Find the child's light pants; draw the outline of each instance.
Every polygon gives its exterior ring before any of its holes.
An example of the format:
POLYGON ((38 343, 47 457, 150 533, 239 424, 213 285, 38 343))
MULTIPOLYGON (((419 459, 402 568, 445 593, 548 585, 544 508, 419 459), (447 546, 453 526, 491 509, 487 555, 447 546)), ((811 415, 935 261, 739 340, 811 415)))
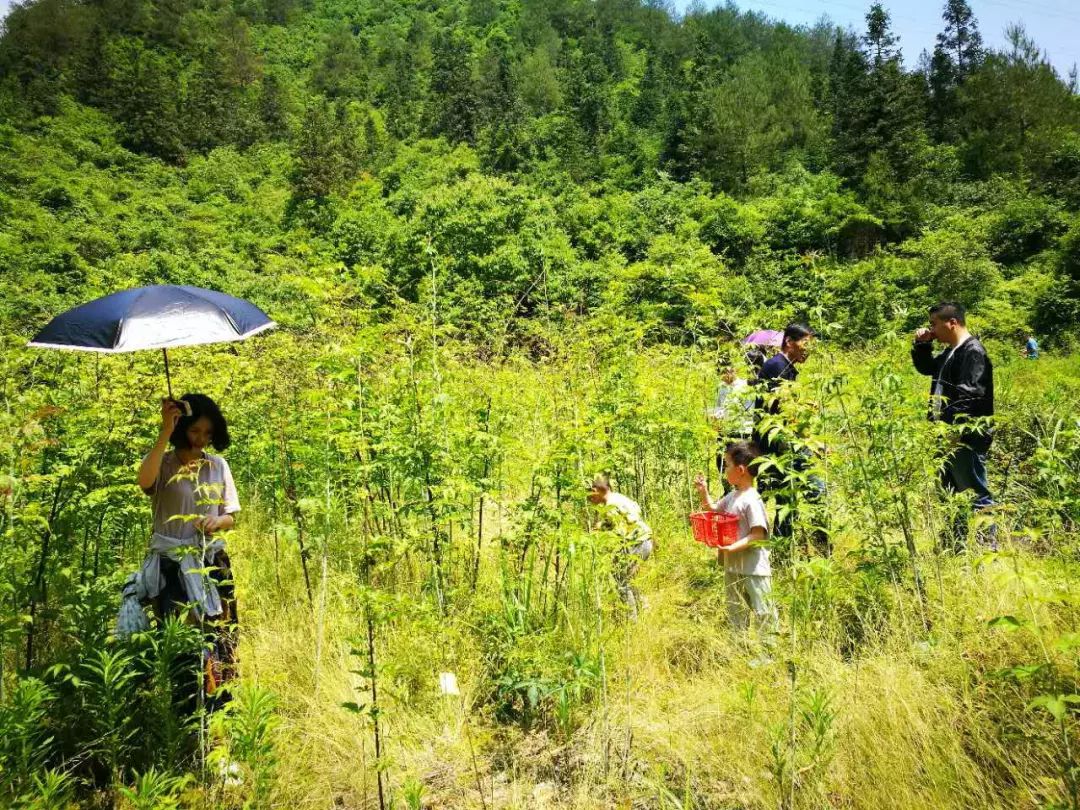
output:
POLYGON ((739 633, 747 632, 751 622, 764 645, 770 646, 774 643, 779 623, 777 611, 772 599, 771 588, 771 576, 747 575, 725 569, 725 584, 728 619, 732 629, 739 633))

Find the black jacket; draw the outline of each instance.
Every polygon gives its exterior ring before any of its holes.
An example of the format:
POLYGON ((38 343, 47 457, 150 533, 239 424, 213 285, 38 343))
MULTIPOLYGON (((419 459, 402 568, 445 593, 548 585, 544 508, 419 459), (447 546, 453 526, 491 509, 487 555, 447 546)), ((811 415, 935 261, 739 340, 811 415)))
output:
POLYGON ((764 363, 753 383, 759 392, 755 402, 755 410, 756 418, 752 438, 762 452, 767 455, 781 455, 789 450, 787 443, 775 437, 770 437, 761 431, 761 419, 767 415, 775 415, 779 413, 779 402, 767 403, 768 394, 775 393, 783 382, 794 382, 798 376, 798 368, 782 353, 778 353, 764 363))
MULTIPOLYGON (((992 363, 980 341, 972 336, 952 352, 953 356, 949 360, 950 350, 946 349, 935 356, 931 342, 915 342, 911 352, 913 364, 919 373, 932 377, 931 390, 932 397, 940 377, 942 400, 939 419, 950 424, 959 424, 971 419, 992 417, 994 413, 992 363)), ((984 449, 989 446, 992 436, 989 426, 978 428, 964 429, 961 440, 977 449, 984 449)), ((931 400, 930 415, 934 419, 934 404, 931 400)))

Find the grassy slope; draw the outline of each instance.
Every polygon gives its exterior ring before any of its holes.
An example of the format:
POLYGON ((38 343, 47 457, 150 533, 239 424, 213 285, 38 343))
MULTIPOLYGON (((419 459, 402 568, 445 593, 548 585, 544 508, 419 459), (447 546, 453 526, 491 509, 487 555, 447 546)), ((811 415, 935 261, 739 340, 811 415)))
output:
MULTIPOLYGON (((636 625, 612 618, 605 644, 608 672, 607 695, 583 714, 581 727, 567 739, 554 730, 526 732, 493 724, 481 706, 473 706, 475 674, 482 667, 472 629, 453 619, 445 629, 406 621, 382 635, 383 677, 415 678, 423 694, 391 701, 385 717, 390 783, 421 780, 434 807, 480 807, 464 723, 469 723, 484 787, 494 807, 617 807, 634 798, 652 807, 670 790, 688 807, 774 807, 778 798, 770 768, 774 735, 786 735, 792 694, 784 663, 752 669, 724 630, 721 579, 709 570, 709 560, 678 525, 664 526, 668 552, 652 561, 642 578, 649 605, 636 625), (462 703, 433 694, 436 672, 455 669, 462 685, 462 703)), ((1036 807, 1056 769, 1052 737, 1041 743, 1009 737, 1045 724, 1016 704, 1013 685, 986 679, 986 672, 1026 655, 1013 640, 986 626, 986 619, 1003 614, 1025 615, 1027 602, 1007 559, 977 566, 967 559, 942 564, 942 591, 932 588, 936 608, 933 643, 918 641, 917 616, 906 610, 855 659, 844 660, 825 644, 802 646, 795 657, 799 695, 822 689, 835 712, 821 774, 811 766, 799 779, 800 806, 880 807, 1036 807)), ((314 619, 305 602, 282 600, 272 581, 273 558, 264 533, 247 530, 234 542, 244 615, 244 674, 277 692, 285 718, 278 789, 286 806, 318 807, 334 796, 357 808, 375 799, 369 725, 340 706, 356 697, 358 659, 348 653, 361 633, 348 575, 332 575, 314 619)), ((1027 574, 1050 575, 1042 563, 1023 556, 1017 562, 1027 574)), ((298 572, 287 565, 281 574, 299 586, 298 572)))
MULTIPOLYGON (((861 602, 852 560, 808 574, 796 587, 778 576, 787 636, 779 664, 752 670, 724 631, 720 579, 707 557, 685 534, 688 470, 671 457, 667 468, 647 470, 646 501, 663 549, 641 574, 649 605, 638 625, 628 627, 615 612, 603 573, 584 572, 554 629, 509 619, 499 554, 489 542, 476 594, 458 597, 448 619, 436 616, 414 558, 398 582, 394 619, 379 624, 380 674, 384 681, 387 778, 401 797, 412 779, 423 784, 431 807, 480 807, 467 727, 488 806, 554 807, 774 807, 779 801, 772 742, 779 727, 781 761, 796 728, 797 807, 1034 807, 1059 794, 1062 748, 1049 716, 1025 708, 1036 690, 990 673, 1041 657, 1040 637, 1060 670, 1075 679, 1075 659, 1049 644, 1059 631, 1076 626, 1069 591, 1076 566, 1025 553, 980 565, 973 559, 946 559, 928 567, 931 632, 925 633, 907 586, 890 584, 861 602), (529 732, 493 717, 489 678, 492 641, 513 622, 512 655, 553 672, 565 668, 568 651, 603 651, 603 674, 561 727, 548 710, 529 732), (847 612, 880 604, 888 611, 852 657, 838 654, 847 612), (808 756, 812 730, 801 712, 815 692, 826 695, 835 717, 826 724, 822 752, 808 756), (1002 614, 1038 619, 1041 632, 988 629, 986 621, 1002 614), (436 674, 450 668, 464 687, 460 705, 436 694, 436 674), (783 660, 796 661, 795 723, 790 678, 783 660)), ((111 133, 95 120, 80 120, 58 135, 70 157, 53 142, 38 148, 22 135, 6 167, 20 178, 12 198, 14 228, 0 238, 5 255, 26 263, 4 322, 32 324, 78 295, 164 278, 208 284, 227 270, 240 295, 268 283, 299 310, 316 296, 300 282, 311 266, 307 245, 291 243, 286 251, 260 250, 286 240, 277 230, 286 191, 278 173, 262 184, 259 159, 211 158, 188 168, 185 181, 111 147, 111 133), (71 287, 60 291, 53 269, 25 244, 79 253, 71 287), (50 195, 50 186, 70 186, 71 197, 86 204, 48 215, 25 200, 50 195)), ((282 715, 276 788, 280 807, 323 807, 336 797, 347 807, 371 806, 375 793, 369 723, 340 706, 356 698, 364 624, 355 575, 358 535, 341 525, 328 540, 327 577, 317 579, 317 605, 308 608, 292 539, 280 530, 276 555, 270 506, 254 498, 248 481, 244 521, 232 543, 241 592, 244 676, 275 691, 282 715)), ((498 495, 503 520, 491 518, 489 540, 513 526, 533 471, 546 461, 556 420, 580 403, 582 422, 562 438, 591 464, 596 445, 585 446, 588 413, 597 416, 597 366, 569 375, 573 357, 560 369, 473 367, 467 375, 445 368, 446 383, 463 402, 470 384, 493 390, 514 425, 505 431, 509 463, 498 495)), ((1048 359, 1037 366, 1001 364, 998 409, 1016 436, 1032 413, 1073 416, 1078 362, 1048 359)), ((261 437, 260 383, 285 375, 255 347, 236 360, 220 351, 188 352, 181 373, 191 382, 212 362, 221 373, 205 382, 251 439, 261 437)), ((709 380, 702 364, 651 365, 644 354, 640 364, 648 412, 626 423, 661 434, 673 424, 699 430, 709 380)), ((114 413, 145 413, 145 399, 161 387, 156 358, 105 362, 117 381, 116 402, 100 403, 89 392, 90 363, 49 356, 55 379, 73 380, 81 368, 85 392, 70 399, 73 414, 91 404, 114 413)), ((843 361, 857 387, 879 385, 865 371, 879 360, 904 368, 904 346, 898 341, 880 355, 843 361)), ((298 384, 322 385, 313 366, 327 335, 292 334, 295 357, 312 364, 298 384)), ((844 526, 842 552, 863 543, 866 515, 839 497, 844 526)), ((923 552, 929 552, 935 521, 928 482, 915 487, 923 552)), ((912 415, 922 407, 923 381, 903 378, 912 415)), ((1067 549, 1071 538, 1058 535, 1053 543, 1067 549)), ((629 435, 612 431, 623 450, 629 435)), ((250 451, 241 440, 233 455, 250 451)))
MULTIPOLYGON (((888 617, 851 657, 837 653, 844 606, 859 604, 849 591, 858 582, 846 553, 864 538, 848 529, 837 561, 792 583, 790 571, 777 573, 785 635, 777 663, 754 669, 724 629, 722 578, 708 554, 688 536, 676 498, 652 511, 663 551, 644 566, 640 579, 649 604, 637 625, 624 622, 607 597, 601 615, 568 597, 557 640, 540 634, 533 640, 542 655, 586 638, 585 624, 599 625, 606 676, 593 704, 574 708, 574 730, 565 734, 552 722, 527 731, 495 720, 477 693, 484 670, 485 634, 477 619, 500 611, 499 555, 493 548, 484 559, 479 588, 444 622, 414 598, 379 633, 388 780, 398 790, 422 782, 428 807, 481 807, 478 778, 489 807, 775 807, 780 799, 773 763, 795 740, 795 807, 906 808, 1036 807, 1057 794, 1061 752, 1050 717, 1026 709, 1025 687, 992 672, 1041 656, 1039 638, 1052 639, 1073 617, 1066 594, 1076 566, 1019 551, 990 559, 927 556, 929 634, 925 632, 908 586, 886 585, 888 617), (436 673, 455 670, 462 687, 461 701, 436 694, 436 673), (1001 614, 1034 619, 1039 629, 1007 632, 986 623, 1001 614), (813 754, 813 696, 827 699, 820 754, 813 754), (795 661, 795 707, 788 667, 795 661)), ((278 790, 285 806, 318 807, 334 797, 349 807, 373 806, 371 726, 340 705, 356 698, 360 661, 348 651, 363 644, 354 575, 341 563, 357 539, 339 536, 330 542, 335 563, 309 610, 293 555, 275 562, 272 530, 257 505, 234 542, 243 609, 245 675, 277 691, 284 715, 278 790)), ((1051 647, 1046 653, 1067 670, 1074 662, 1051 647)), ((1034 373, 1020 365, 1004 376, 1034 373)), ((919 538, 929 554, 930 534, 919 538)), ((601 576, 590 587, 608 588, 601 576)), ((489 517, 494 535, 501 523, 489 517)))

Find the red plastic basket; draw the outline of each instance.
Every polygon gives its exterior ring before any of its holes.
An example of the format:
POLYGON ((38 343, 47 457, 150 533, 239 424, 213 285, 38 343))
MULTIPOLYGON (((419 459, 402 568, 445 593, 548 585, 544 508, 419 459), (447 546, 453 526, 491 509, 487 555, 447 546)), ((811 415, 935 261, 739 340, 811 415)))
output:
POLYGON ((690 514, 690 522, 695 540, 704 544, 709 547, 718 547, 730 545, 738 539, 738 519, 734 514, 708 511, 690 514))

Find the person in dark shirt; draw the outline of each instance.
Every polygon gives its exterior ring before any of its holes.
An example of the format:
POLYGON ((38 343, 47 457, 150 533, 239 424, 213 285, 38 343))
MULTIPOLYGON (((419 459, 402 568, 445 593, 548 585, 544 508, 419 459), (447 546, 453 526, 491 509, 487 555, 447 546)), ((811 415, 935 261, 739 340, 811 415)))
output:
MULTIPOLYGON (((814 333, 804 324, 792 323, 785 328, 780 351, 765 362, 759 371, 754 384, 760 389, 757 404, 758 421, 752 437, 764 453, 776 457, 792 452, 790 466, 793 474, 783 475, 774 470, 759 477, 759 488, 774 495, 778 509, 773 536, 779 538, 792 538, 798 503, 820 503, 825 494, 825 482, 815 475, 804 476, 811 463, 811 453, 804 447, 791 448, 787 443, 765 429, 761 422, 761 417, 779 414, 780 404, 777 399, 768 397, 785 384, 795 382, 798 377, 798 365, 806 361, 810 352, 814 333)), ((813 530, 812 542, 821 554, 828 554, 830 550, 828 534, 821 528, 813 530)))
POLYGON ((778 414, 780 409, 779 400, 768 395, 776 393, 784 382, 796 382, 798 375, 797 364, 804 363, 809 354, 811 340, 813 336, 811 330, 802 324, 792 323, 785 328, 782 340, 780 351, 762 364, 753 383, 759 392, 756 402, 756 408, 759 419, 752 438, 764 453, 775 455, 785 452, 787 448, 780 440, 761 432, 760 416, 778 414))
MULTIPOLYGON (((967 331, 965 307, 955 302, 943 302, 930 309, 929 326, 917 331, 911 353, 913 364, 918 372, 932 378, 929 419, 958 426, 958 445, 949 448, 942 474, 942 483, 946 490, 953 493, 972 491, 974 495, 973 507, 977 512, 995 506, 987 481, 986 460, 993 436, 991 421, 994 414, 993 370, 991 361, 981 342, 967 331), (934 339, 945 345, 945 350, 935 355, 932 348, 934 339)), ((967 515, 962 513, 954 524, 953 542, 959 547, 967 537, 967 515)), ((990 524, 985 537, 989 545, 996 546, 996 526, 990 524)))

